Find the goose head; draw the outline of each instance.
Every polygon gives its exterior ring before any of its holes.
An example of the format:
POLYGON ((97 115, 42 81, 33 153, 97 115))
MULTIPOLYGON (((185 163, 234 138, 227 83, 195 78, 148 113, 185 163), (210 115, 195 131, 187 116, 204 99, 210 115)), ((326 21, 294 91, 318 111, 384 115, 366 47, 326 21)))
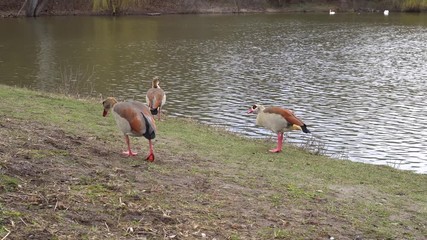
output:
POLYGON ((152 83, 152 88, 160 88, 159 83, 160 83, 159 76, 158 78, 157 76, 153 78, 152 83))
POLYGON ((103 113, 103 117, 106 117, 108 113, 113 107, 117 102, 117 100, 113 97, 108 97, 107 99, 102 102, 104 109, 103 113))
POLYGON ((252 105, 250 109, 246 112, 249 113, 254 113, 256 114, 265 109, 265 107, 261 105, 257 104, 253 104, 255 105, 252 105))

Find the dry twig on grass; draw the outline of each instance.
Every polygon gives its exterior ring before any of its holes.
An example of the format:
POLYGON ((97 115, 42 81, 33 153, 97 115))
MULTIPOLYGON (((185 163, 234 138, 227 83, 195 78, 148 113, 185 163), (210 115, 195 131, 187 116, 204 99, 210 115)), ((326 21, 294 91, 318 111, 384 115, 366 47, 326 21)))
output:
POLYGON ((7 234, 0 240, 5 240, 11 232, 11 231, 6 228, 6 227, 2 227, 7 231, 7 234))

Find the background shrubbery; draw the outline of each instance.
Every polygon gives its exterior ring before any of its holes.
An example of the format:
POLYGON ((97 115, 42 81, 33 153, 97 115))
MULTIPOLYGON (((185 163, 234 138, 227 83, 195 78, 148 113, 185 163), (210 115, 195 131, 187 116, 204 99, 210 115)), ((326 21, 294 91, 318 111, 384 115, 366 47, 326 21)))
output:
POLYGON ((329 8, 338 9, 341 11, 373 11, 387 9, 394 11, 401 11, 414 12, 427 11, 427 0, 364 0, 360 1, 350 0, 322 0, 318 1, 312 0, 72 0, 68 1, 58 0, 0 0, 0 12, 4 15, 22 15, 26 14, 30 16, 36 11, 36 15, 52 15, 93 14, 132 14, 151 13, 155 12, 162 13, 198 13, 221 12, 234 12, 257 11, 273 10, 282 11, 322 11, 329 8), (29 10, 30 3, 38 6, 38 9, 29 10))

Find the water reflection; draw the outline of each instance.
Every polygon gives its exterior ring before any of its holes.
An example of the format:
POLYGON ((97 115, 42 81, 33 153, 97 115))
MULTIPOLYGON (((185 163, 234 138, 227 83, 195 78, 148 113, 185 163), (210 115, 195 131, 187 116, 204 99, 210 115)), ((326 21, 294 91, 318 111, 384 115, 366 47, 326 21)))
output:
MULTIPOLYGON (((427 60, 427 24, 426 17, 415 15, 394 14, 385 18, 381 15, 339 15, 333 17, 321 15, 276 15, 181 16, 104 18, 45 18, 36 24, 42 24, 35 29, 33 20, 0 22, 0 31, 14 31, 11 37, 0 37, 0 69, 1 83, 13 85, 19 77, 21 85, 55 89, 57 83, 61 81, 60 70, 62 65, 76 69, 93 69, 93 94, 114 95, 122 99, 132 98, 143 100, 153 75, 162 76, 162 86, 168 94, 167 109, 170 115, 191 117, 205 123, 224 126, 231 130, 250 137, 260 138, 274 136, 269 132, 254 126, 254 116, 245 114, 251 104, 277 105, 292 109, 308 124, 314 135, 310 136, 299 133, 288 134, 288 141, 297 144, 303 144, 313 138, 326 145, 328 154, 373 164, 380 164, 427 173, 427 134, 423 128, 427 123, 426 103, 427 71, 425 64, 427 60), (30 41, 16 43, 10 38, 28 35, 30 41), (24 33, 18 29, 32 29, 32 33, 24 33), (20 44, 31 47, 20 48, 20 44)), ((82 87, 79 91, 89 93, 89 89, 82 87)))

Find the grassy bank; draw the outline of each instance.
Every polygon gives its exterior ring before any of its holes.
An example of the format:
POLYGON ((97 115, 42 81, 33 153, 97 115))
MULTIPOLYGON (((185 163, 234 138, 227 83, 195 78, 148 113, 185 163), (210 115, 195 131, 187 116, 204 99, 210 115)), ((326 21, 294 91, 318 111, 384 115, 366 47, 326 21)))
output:
POLYGON ((267 151, 275 143, 244 138, 188 120, 171 118, 158 123, 158 135, 154 143, 156 160, 153 164, 142 160, 147 151, 148 145, 145 139, 131 138, 133 145, 141 154, 133 158, 121 157, 125 144, 111 116, 103 119, 101 103, 91 100, 80 100, 0 85, 0 208, 0 238, 15 239, 130 239, 202 239, 326 239, 331 236, 338 239, 423 239, 427 234, 427 176, 385 167, 332 159, 314 155, 286 145, 283 153, 273 155, 267 151))

